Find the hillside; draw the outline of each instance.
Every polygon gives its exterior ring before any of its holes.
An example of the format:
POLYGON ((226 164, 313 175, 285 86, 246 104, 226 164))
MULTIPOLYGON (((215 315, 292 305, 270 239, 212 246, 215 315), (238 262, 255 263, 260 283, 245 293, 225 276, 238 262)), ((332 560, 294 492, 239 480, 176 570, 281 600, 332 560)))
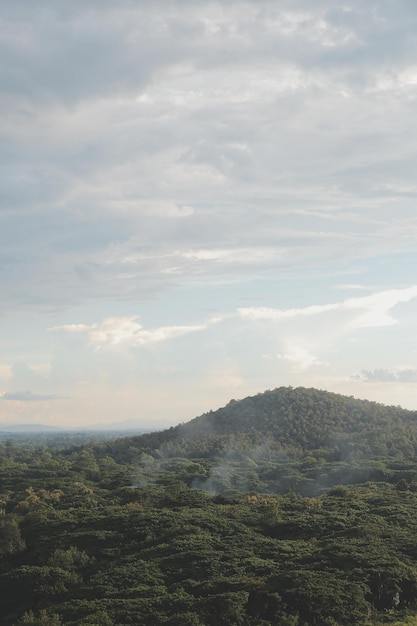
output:
POLYGON ((205 490, 212 494, 234 492, 286 493, 292 490, 305 495, 315 496, 338 484, 357 484, 368 480, 389 482, 395 485, 401 481, 417 489, 417 474, 415 470, 415 460, 417 448, 417 412, 313 389, 283 387, 237 401, 233 400, 226 406, 169 429, 136 437, 129 437, 93 446, 90 451, 98 458, 109 456, 120 464, 134 464, 137 484, 154 484, 156 480, 168 482, 179 476, 189 486, 205 490))
POLYGON ((196 437, 206 434, 231 434, 244 433, 271 438, 285 446, 295 446, 305 451, 317 448, 341 446, 348 442, 360 443, 364 435, 373 434, 389 448, 401 439, 401 435, 410 436, 413 430, 413 441, 417 442, 417 413, 396 407, 384 405, 315 389, 282 387, 272 391, 268 391, 239 401, 232 400, 227 406, 199 417, 179 428, 181 434, 196 437))
POLYGON ((224 453, 227 447, 246 449, 267 443, 288 452, 304 453, 320 449, 331 450, 334 456, 343 459, 401 455, 406 458, 413 458, 417 450, 417 412, 315 389, 281 387, 238 401, 232 400, 224 407, 197 417, 189 422, 163 431, 119 440, 116 445, 110 444, 107 449, 114 454, 136 454, 138 450, 153 454, 157 449, 162 456, 173 456, 180 455, 209 457, 224 453))
POLYGON ((93 441, 70 447, 0 440, 0 612, 3 626, 130 626, 145 625, 224 626, 417 626, 417 464, 415 458, 416 416, 413 412, 310 389, 282 388, 239 401, 166 431, 98 443, 93 441))

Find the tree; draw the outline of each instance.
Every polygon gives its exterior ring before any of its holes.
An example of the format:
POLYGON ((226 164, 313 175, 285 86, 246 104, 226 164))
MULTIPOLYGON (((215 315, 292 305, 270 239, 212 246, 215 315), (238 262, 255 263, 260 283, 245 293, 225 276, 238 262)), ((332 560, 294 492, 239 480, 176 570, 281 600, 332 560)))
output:
POLYGON ((0 558, 3 558, 7 555, 23 550, 25 547, 25 543, 21 536, 19 526, 16 518, 7 514, 6 516, 0 517, 0 558))
POLYGON ((46 609, 42 609, 39 613, 38 617, 36 617, 32 610, 25 613, 18 621, 15 626, 64 626, 59 615, 55 613, 48 613, 46 609))

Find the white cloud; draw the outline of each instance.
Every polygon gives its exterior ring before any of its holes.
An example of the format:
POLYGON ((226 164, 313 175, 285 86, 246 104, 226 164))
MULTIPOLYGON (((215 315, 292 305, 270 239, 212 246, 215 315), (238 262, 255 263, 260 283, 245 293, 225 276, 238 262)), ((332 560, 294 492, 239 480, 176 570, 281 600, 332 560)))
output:
POLYGON ((245 265, 258 264, 283 257, 283 251, 278 248, 269 248, 265 246, 257 248, 234 248, 214 249, 186 250, 177 254, 185 259, 199 261, 218 261, 227 264, 241 264, 245 265))
POLYGON ((314 366, 319 366, 328 365, 328 363, 322 361, 303 347, 294 345, 288 348, 286 352, 281 354, 277 354, 276 357, 289 362, 292 366, 292 370, 296 373, 302 372, 314 366))
POLYGON ((335 304, 331 304, 327 305, 312 305, 304 308, 290 309, 284 310, 265 307, 256 307, 238 308, 238 315, 243 318, 254 320, 282 320, 300 317, 306 317, 314 315, 319 315, 326 312, 337 309, 341 305, 335 304))
POLYGON ((87 331, 92 327, 85 324, 80 323, 78 324, 68 324, 60 326, 52 327, 49 330, 53 331, 58 330, 63 330, 69 333, 81 333, 87 331))
POLYGON ((348 326, 353 329, 357 328, 387 326, 398 322, 389 312, 398 304, 409 301, 417 297, 417 285, 406 288, 386 290, 366 296, 347 299, 341 302, 324 305, 312 305, 302 308, 284 310, 262 307, 251 307, 238 309, 238 315, 243 318, 254 320, 270 320, 281 321, 312 316, 318 316, 332 312, 343 312, 351 314, 348 326))
POLYGON ((341 284, 336 286, 337 289, 344 290, 366 290, 366 287, 362 285, 358 284, 354 284, 349 283, 345 284, 341 284))
POLYGON ((189 325, 163 326, 146 330, 139 321, 138 316, 130 316, 128 317, 114 317, 106 318, 100 323, 95 323, 90 325, 82 324, 72 324, 50 327, 49 331, 62 331, 70 333, 84 333, 88 335, 89 343, 97 349, 107 346, 116 346, 120 344, 126 346, 134 346, 138 347, 144 345, 163 341, 204 330, 209 326, 220 321, 223 317, 213 317, 203 324, 189 325))
POLYGON ((93 324, 88 331, 89 339, 90 343, 94 346, 99 347, 106 345, 114 346, 123 342, 136 343, 138 336, 142 332, 142 325, 136 320, 139 318, 129 317, 120 317, 118 318, 105 318, 101 324, 93 324))
POLYGON ((351 323, 351 328, 387 326, 398 323, 396 319, 390 315, 390 311, 398 304, 403 302, 407 302, 417 297, 417 286, 407 288, 393 289, 384 291, 360 298, 352 298, 345 301, 344 306, 348 309, 358 310, 365 309, 365 312, 354 318, 351 323))

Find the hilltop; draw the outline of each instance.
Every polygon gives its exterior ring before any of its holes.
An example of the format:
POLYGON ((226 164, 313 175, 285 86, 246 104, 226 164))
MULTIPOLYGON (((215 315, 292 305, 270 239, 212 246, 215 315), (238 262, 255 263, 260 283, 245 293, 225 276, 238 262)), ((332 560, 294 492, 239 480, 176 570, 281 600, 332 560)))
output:
POLYGON ((186 423, 158 432, 123 439, 108 446, 113 454, 143 451, 151 454, 157 450, 164 456, 212 456, 224 452, 228 445, 247 449, 267 442, 286 451, 304 453, 320 449, 332 450, 339 458, 387 456, 401 455, 411 459, 417 452, 417 412, 311 388, 281 387, 239 400, 231 400, 226 406, 204 414, 186 423))

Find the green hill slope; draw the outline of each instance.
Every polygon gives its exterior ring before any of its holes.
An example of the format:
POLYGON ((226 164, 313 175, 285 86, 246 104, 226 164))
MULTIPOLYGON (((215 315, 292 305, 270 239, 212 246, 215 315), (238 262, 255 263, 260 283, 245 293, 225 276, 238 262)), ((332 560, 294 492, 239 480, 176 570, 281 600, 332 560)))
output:
POLYGON ((167 430, 121 440, 109 446, 113 453, 134 454, 139 450, 152 453, 158 450, 163 455, 201 456, 208 458, 223 453, 228 445, 245 449, 267 442, 288 451, 306 452, 325 448, 341 459, 382 456, 400 456, 413 459, 417 450, 417 412, 315 389, 282 387, 237 401, 233 400, 226 406, 198 417, 189 422, 167 430))
POLYGON ((315 389, 283 387, 269 391, 238 401, 232 401, 225 407, 197 418, 180 428, 180 432, 193 436, 208 434, 229 434, 246 433, 266 436, 272 438, 285 446, 296 446, 303 450, 309 450, 321 447, 334 446, 350 441, 359 443, 364 435, 371 435, 389 447, 403 435, 413 443, 417 442, 417 413, 396 407, 384 405, 315 389))

